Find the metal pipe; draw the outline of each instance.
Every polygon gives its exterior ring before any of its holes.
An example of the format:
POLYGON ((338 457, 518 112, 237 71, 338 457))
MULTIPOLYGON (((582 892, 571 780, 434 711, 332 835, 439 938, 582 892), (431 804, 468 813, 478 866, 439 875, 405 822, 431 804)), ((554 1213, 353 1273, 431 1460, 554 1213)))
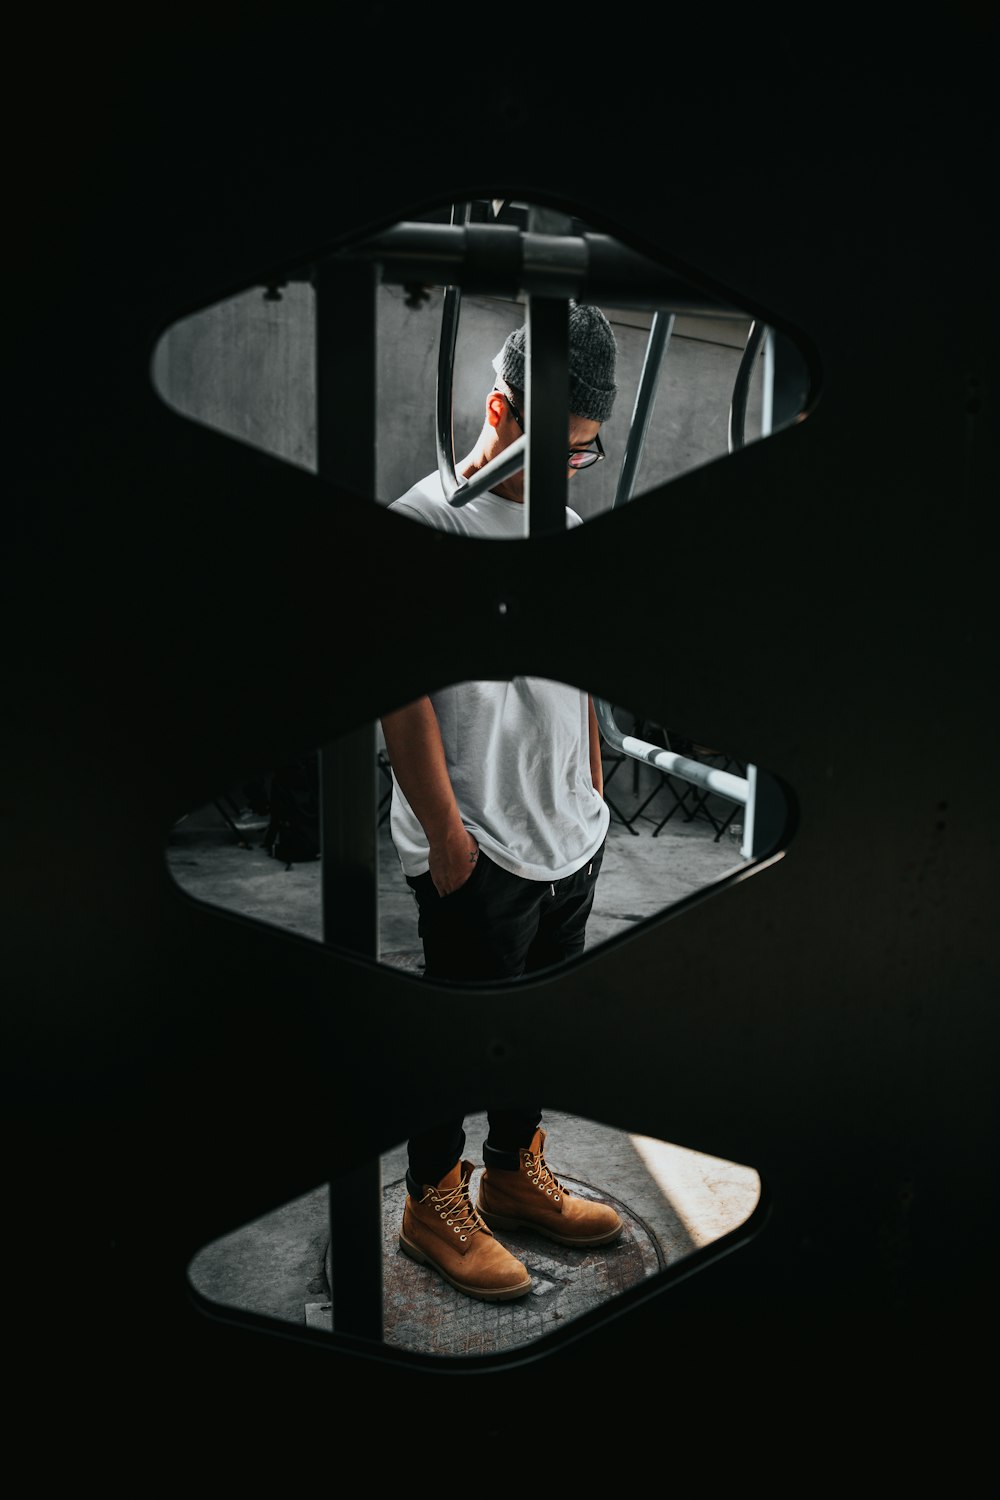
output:
POLYGON ((774 330, 769 326, 764 346, 762 397, 761 437, 771 436, 773 429, 775 369, 775 343, 774 330))
POLYGON ((612 708, 605 699, 594 698, 594 706, 602 736, 612 748, 630 757, 653 765, 659 770, 719 795, 736 804, 746 806, 749 793, 749 780, 706 765, 632 736, 625 735, 616 722, 612 708))
POLYGON ((456 490, 449 498, 449 504, 457 508, 520 470, 525 465, 527 445, 527 439, 523 436, 517 439, 499 455, 470 477, 459 479, 456 490))
POLYGON ((751 324, 747 341, 736 376, 729 415, 728 448, 730 453, 746 445, 745 430, 748 395, 754 367, 759 353, 768 333, 768 327, 755 319, 751 324))
POLYGON ((456 285, 446 288, 443 305, 438 363, 436 401, 436 440, 438 472, 445 497, 451 501, 460 485, 456 475, 454 440, 453 375, 461 291, 456 285))
MULTIPOLYGON (((436 399, 436 439, 438 471, 445 497, 450 501, 459 487, 456 471, 454 443, 454 405, 453 396, 454 366, 461 298, 461 287, 453 284, 446 288, 444 297, 438 363, 436 399)), ((472 205, 467 201, 463 211, 463 223, 469 223, 472 205)), ((451 223, 456 224, 457 206, 452 204, 451 223)))
POLYGON ((520 294, 563 297, 617 307, 663 310, 735 319, 745 318, 744 311, 701 292, 662 266, 607 235, 592 233, 553 236, 498 223, 447 225, 405 221, 331 255, 330 260, 363 259, 378 261, 382 281, 390 284, 461 285, 465 291, 514 299, 520 294))
POLYGON ((741 855, 746 858, 754 848, 754 842, 757 835, 756 824, 756 811, 758 776, 757 767, 751 763, 747 765, 748 794, 741 847, 741 855))
POLYGON ((667 315, 658 310, 654 314, 651 324, 620 475, 612 507, 625 503, 632 498, 657 389, 661 365, 675 322, 674 314, 667 315))
MULTIPOLYGON (((461 286, 451 285, 446 289, 442 314, 442 329, 439 349, 436 406, 436 437, 438 470, 444 492, 449 504, 459 508, 524 467, 527 447, 526 437, 519 438, 500 455, 467 479, 456 474, 454 443, 454 365, 461 297, 461 286)), ((464 214, 467 223, 471 214, 471 204, 466 204, 464 214)), ((454 222, 455 207, 451 215, 454 222)))
POLYGON ((717 794, 738 805, 746 806, 749 794, 748 780, 719 769, 710 767, 665 749, 630 736, 622 736, 622 749, 625 754, 656 766, 660 770, 717 794))

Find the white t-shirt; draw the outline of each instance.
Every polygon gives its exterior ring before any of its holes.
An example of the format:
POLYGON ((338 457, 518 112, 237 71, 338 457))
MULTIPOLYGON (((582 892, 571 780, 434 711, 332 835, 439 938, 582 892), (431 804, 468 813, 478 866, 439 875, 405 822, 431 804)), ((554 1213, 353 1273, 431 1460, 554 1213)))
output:
MULTIPOLYGON (((463 822, 488 857, 507 871, 528 879, 551 882, 576 872, 593 857, 605 838, 610 820, 609 808, 594 787, 590 770, 588 694, 572 686, 540 677, 516 677, 508 681, 466 681, 428 694, 439 722, 449 774, 463 822)), ((436 471, 422 479, 388 508, 396 513, 456 534, 486 539, 519 538, 525 536, 525 507, 489 491, 456 508, 446 500, 436 471)), ((428 870, 428 840, 394 777, 389 826, 404 874, 414 878, 428 870)), ((581 517, 567 506, 567 527, 581 524, 581 517)))

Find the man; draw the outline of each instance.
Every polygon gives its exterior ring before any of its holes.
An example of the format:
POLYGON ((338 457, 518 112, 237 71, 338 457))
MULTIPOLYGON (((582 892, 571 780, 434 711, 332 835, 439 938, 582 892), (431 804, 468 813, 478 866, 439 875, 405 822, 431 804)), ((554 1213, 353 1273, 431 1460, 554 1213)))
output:
MULTIPOLYGON (((393 780, 390 827, 404 874, 416 897, 427 979, 464 981, 514 979, 582 953, 610 817, 603 795, 600 735, 590 695, 549 679, 520 677, 507 681, 467 681, 435 692, 381 719, 393 780)), ((518 1111, 488 1111, 489 1133, 483 1148, 485 1166, 475 1206, 469 1193, 473 1163, 464 1159, 464 1120, 453 1121, 411 1137, 400 1244, 404 1253, 432 1267, 462 1293, 487 1301, 524 1296, 533 1284, 525 1266, 498 1241, 492 1230, 532 1229, 563 1245, 592 1246, 617 1241, 624 1225, 613 1207, 569 1194, 545 1163, 541 1109, 530 1103, 518 1111)), ((594 306, 570 304, 568 466, 571 479, 603 458, 598 429, 613 411, 616 343, 608 319, 594 306)), ((524 536, 524 469, 458 508, 447 503, 437 472, 426 476, 389 507, 397 514, 464 536, 503 538, 524 536)), ((486 396, 483 425, 476 445, 456 470, 469 479, 524 433, 525 328, 514 329, 493 361, 496 381, 486 396)), ((581 517, 567 506, 567 525, 580 525, 581 517)))

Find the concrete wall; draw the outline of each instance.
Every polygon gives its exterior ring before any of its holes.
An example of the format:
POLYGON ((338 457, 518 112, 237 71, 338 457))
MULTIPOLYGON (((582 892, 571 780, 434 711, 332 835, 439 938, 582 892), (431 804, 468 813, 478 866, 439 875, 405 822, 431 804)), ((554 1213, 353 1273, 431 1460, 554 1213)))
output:
MULTIPOLYGON (((315 465, 313 289, 307 282, 282 287, 281 300, 268 300, 260 286, 176 323, 162 336, 153 361, 153 381, 164 399, 178 411, 311 470, 315 465)), ((678 318, 665 356, 636 487, 639 494, 684 471, 727 455, 730 399, 750 321, 678 318)), ((435 390, 443 292, 437 289, 419 309, 408 306, 401 287, 381 286, 378 293, 378 433, 377 500, 387 504, 423 474, 435 469, 435 390)), ((455 359, 454 426, 457 457, 473 445, 482 424, 485 398, 494 380, 491 360, 509 331, 525 317, 522 304, 466 295, 462 299, 455 359)), ((570 501, 585 520, 612 506, 648 338, 650 314, 606 307, 619 344, 619 392, 614 413, 601 430, 608 461, 574 478, 570 501)), ((748 408, 747 439, 760 435, 763 360, 758 360, 748 408)))

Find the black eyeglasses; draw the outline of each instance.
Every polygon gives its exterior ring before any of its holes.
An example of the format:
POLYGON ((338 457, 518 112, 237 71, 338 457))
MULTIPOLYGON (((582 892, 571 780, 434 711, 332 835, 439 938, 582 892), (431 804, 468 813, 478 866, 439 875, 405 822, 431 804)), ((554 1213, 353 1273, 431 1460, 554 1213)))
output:
MULTIPOLYGON (((568 449, 568 463, 571 468, 579 470, 587 468, 604 459, 605 455, 599 435, 596 435, 594 441, 597 447, 580 450, 568 449)), ((519 428, 524 432, 525 426, 521 413, 509 395, 495 387, 505 399, 519 428)))

